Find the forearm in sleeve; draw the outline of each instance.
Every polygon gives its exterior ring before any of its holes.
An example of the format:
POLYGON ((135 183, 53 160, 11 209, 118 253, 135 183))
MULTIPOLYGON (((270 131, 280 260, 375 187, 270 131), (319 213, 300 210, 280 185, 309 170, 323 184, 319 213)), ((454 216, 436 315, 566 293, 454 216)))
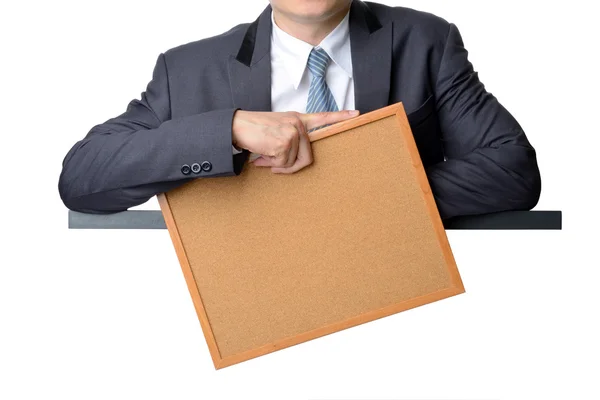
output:
POLYGON ((65 158, 59 184, 59 191, 66 206, 71 209, 86 212, 117 212, 145 202, 153 196, 176 187, 194 178, 235 175, 240 173, 241 166, 232 154, 230 137, 233 109, 208 112, 162 123, 158 128, 132 131, 112 131, 100 126, 94 128, 88 138, 80 141, 71 149, 65 158), (210 171, 201 171, 198 175, 192 172, 187 175, 182 172, 182 167, 204 162, 208 161, 211 165, 210 171))
POLYGON ((248 152, 232 154, 232 121, 236 108, 221 109, 174 119, 171 116, 168 81, 165 56, 161 53, 155 66, 152 79, 140 100, 132 100, 124 113, 92 128, 87 135, 70 149, 64 159, 58 187, 61 198, 66 206, 73 210, 91 213, 108 213, 122 211, 145 202, 153 196, 172 189, 195 178, 236 175, 240 173, 248 152), (207 168, 197 172, 188 172, 185 166, 204 163, 207 168))
POLYGON ((537 204, 541 188, 540 176, 536 161, 534 149, 526 145, 511 143, 506 143, 501 146, 480 148, 473 151, 459 159, 452 159, 427 167, 427 175, 440 215, 444 219, 456 216, 465 215, 482 214, 507 210, 529 210, 537 204))
POLYGON ((428 179, 442 218, 464 215, 482 214, 508 210, 525 210, 533 208, 537 203, 540 195, 541 181, 535 151, 518 122, 483 85, 469 60, 458 29, 450 23, 439 71, 436 81, 436 96, 439 120, 446 161, 427 167, 428 179))

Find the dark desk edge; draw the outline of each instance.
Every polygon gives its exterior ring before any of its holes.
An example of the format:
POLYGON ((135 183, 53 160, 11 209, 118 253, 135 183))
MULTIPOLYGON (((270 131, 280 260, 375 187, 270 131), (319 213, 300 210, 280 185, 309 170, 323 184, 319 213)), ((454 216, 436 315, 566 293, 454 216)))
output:
MULTIPOLYGON (((562 211, 510 211, 497 213, 474 216, 455 217, 444 221, 444 225, 447 230, 562 230, 562 211)), ((160 210, 133 210, 110 214, 87 214, 68 210, 68 229, 167 229, 162 214, 160 210)))

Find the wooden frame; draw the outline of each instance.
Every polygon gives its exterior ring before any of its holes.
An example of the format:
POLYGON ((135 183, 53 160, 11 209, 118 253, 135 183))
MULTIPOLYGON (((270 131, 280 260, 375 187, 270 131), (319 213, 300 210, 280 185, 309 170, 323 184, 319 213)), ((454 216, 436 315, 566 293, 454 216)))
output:
POLYGON ((159 203, 177 255, 203 331, 214 364, 217 369, 225 367, 348 328, 419 306, 459 294, 465 291, 440 217, 403 107, 400 102, 381 109, 311 132, 311 143, 391 116, 395 116, 413 167, 433 230, 448 274, 448 285, 442 289, 354 316, 288 337, 284 337, 270 343, 235 354, 222 357, 196 280, 186 252, 186 248, 179 233, 177 220, 174 216, 168 193, 164 193, 158 196, 159 203))

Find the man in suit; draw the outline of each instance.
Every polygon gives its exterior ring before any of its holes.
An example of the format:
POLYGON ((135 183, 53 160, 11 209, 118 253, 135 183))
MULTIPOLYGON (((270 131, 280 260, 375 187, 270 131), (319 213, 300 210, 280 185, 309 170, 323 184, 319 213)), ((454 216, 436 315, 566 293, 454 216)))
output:
POLYGON ((508 210, 528 210, 537 204, 541 185, 535 152, 518 123, 493 95, 487 92, 470 63, 457 27, 434 15, 410 9, 354 0, 272 0, 255 22, 241 24, 220 35, 179 46, 159 55, 152 78, 140 100, 132 100, 124 113, 92 128, 86 136, 72 147, 64 159, 59 184, 60 197, 69 209, 91 213, 111 213, 144 203, 153 196, 198 178, 239 175, 251 152, 258 156, 254 165, 271 168, 274 173, 293 173, 313 163, 309 135, 312 129, 353 117, 348 109, 365 113, 402 100, 440 213, 443 218, 508 210))

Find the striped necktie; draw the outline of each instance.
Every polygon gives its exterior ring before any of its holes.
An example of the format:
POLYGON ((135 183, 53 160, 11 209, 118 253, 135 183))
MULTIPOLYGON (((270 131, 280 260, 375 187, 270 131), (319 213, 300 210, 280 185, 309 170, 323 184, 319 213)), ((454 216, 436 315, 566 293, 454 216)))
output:
POLYGON ((314 47, 309 56, 307 65, 312 74, 312 79, 310 84, 306 110, 306 113, 313 113, 327 111, 338 111, 338 107, 332 94, 325 80, 325 71, 330 60, 329 56, 325 50, 319 47, 314 47))

